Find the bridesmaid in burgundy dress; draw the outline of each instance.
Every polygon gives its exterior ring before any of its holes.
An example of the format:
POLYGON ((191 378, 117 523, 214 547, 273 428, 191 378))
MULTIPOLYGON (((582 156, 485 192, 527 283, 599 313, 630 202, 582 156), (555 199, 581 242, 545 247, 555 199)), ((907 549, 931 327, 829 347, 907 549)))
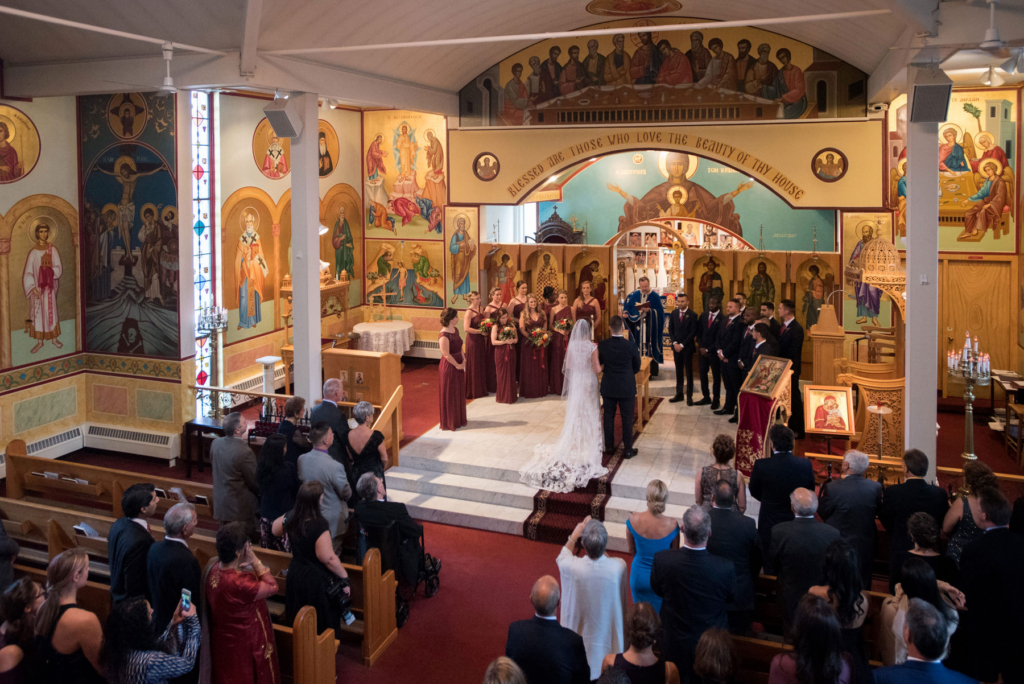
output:
POLYGON ((491 332, 491 341, 494 351, 497 381, 496 402, 510 404, 515 403, 518 397, 516 358, 515 350, 518 345, 518 334, 516 330, 516 326, 509 313, 505 308, 500 308, 495 314, 496 323, 491 332), (507 340, 499 340, 499 332, 506 327, 511 328, 513 337, 507 340))
MULTIPOLYGON (((511 314, 514 324, 518 325, 522 312, 526 308, 528 285, 525 281, 518 281, 516 284, 516 294, 506 306, 511 314)), ((521 369, 522 363, 521 354, 522 356, 523 342, 521 331, 517 331, 520 337, 520 341, 516 348, 516 354, 517 370, 521 369)))
MULTIPOLYGON (((496 370, 494 352, 490 334, 484 335, 486 354, 486 386, 488 393, 495 393, 497 389, 496 370)), ((490 303, 484 308, 484 316, 493 320, 497 312, 502 309, 501 298, 502 295, 500 287, 493 287, 490 292, 490 303)))
POLYGON ((575 300, 573 307, 573 314, 576 321, 583 319, 590 320, 595 341, 600 339, 599 333, 600 329, 599 323, 601 317, 601 313, 599 301, 591 295, 592 284, 589 280, 581 283, 580 288, 581 295, 575 300))
POLYGON ((533 330, 547 330, 547 318, 540 306, 537 297, 533 295, 529 295, 527 304, 521 315, 519 326, 519 331, 522 338, 520 359, 521 363, 520 372, 520 396, 527 398, 537 398, 545 396, 548 391, 548 377, 546 365, 546 356, 548 351, 546 347, 536 347, 528 338, 533 330))
POLYGON ((562 395, 564 377, 563 370, 564 360, 571 330, 562 333, 555 329, 555 322, 562 319, 574 320, 568 301, 568 293, 564 290, 558 290, 557 302, 551 308, 549 319, 549 328, 552 332, 552 341, 550 345, 549 384, 550 392, 558 395, 562 395))
POLYGON ((465 356, 466 374, 466 399, 472 399, 489 396, 486 385, 487 341, 479 326, 485 315, 479 311, 480 297, 478 292, 473 291, 468 294, 469 308, 464 312, 463 327, 467 335, 465 356))
POLYGON ((467 425, 466 406, 466 378, 464 356, 462 352, 462 339, 454 323, 458 314, 453 308, 445 308, 442 313, 440 320, 442 328, 439 338, 439 344, 442 356, 439 366, 439 389, 440 429, 445 430, 454 430, 467 425))

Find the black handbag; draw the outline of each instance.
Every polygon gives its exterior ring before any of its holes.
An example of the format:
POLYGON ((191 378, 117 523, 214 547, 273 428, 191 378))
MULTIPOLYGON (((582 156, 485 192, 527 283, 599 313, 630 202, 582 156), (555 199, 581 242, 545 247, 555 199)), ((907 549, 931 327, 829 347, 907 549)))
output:
POLYGON ((328 599, 332 606, 337 609, 340 614, 349 611, 352 602, 351 596, 346 594, 344 590, 350 587, 350 582, 348 578, 343 578, 332 575, 325 592, 328 599))

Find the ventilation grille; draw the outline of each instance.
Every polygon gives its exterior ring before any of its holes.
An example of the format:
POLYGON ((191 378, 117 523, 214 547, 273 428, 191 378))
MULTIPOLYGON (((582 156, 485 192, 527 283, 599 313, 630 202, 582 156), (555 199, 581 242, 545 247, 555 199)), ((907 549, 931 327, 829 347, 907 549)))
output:
POLYGON ((439 342, 435 341, 427 340, 417 340, 412 345, 413 348, 418 348, 435 350, 439 350, 439 342))
POLYGON ((256 391, 262 391, 263 381, 263 376, 261 374, 231 385, 228 387, 233 390, 245 392, 256 391))
POLYGON ((275 366, 274 379, 275 377, 275 385, 277 381, 284 381, 285 377, 285 369, 284 364, 280 366, 275 366))
POLYGON ((28 455, 32 455, 59 445, 83 437, 80 428, 76 428, 32 443, 27 445, 27 451, 28 455))
MULTIPOLYGON (((166 435, 111 428, 91 424, 88 428, 88 436, 112 439, 162 447, 170 445, 171 435, 166 435)), ((31 453, 31 446, 28 451, 31 453)))

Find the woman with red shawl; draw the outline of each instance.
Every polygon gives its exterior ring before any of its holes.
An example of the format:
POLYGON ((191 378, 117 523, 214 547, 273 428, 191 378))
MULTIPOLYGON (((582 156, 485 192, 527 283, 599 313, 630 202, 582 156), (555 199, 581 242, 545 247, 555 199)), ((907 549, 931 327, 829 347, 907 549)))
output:
POLYGON ((254 554, 243 523, 234 522, 222 526, 216 536, 216 546, 219 558, 209 569, 203 585, 203 630, 204 636, 200 680, 202 684, 280 684, 281 679, 273 629, 266 602, 267 598, 278 593, 278 585, 271 573, 254 554))

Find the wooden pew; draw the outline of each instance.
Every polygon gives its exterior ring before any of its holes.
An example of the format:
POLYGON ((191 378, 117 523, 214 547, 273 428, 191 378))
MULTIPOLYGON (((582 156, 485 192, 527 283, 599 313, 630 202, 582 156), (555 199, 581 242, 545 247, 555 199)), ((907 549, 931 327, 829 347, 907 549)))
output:
POLYGON ((793 649, 792 647, 779 642, 747 637, 733 636, 740 659, 739 673, 736 680, 737 684, 768 684, 771 661, 777 655, 793 649))
MULTIPOLYGON (((115 518, 67 510, 30 502, 0 498, 0 516, 10 536, 20 542, 46 546, 48 558, 52 558, 63 551, 75 547, 85 548, 92 559, 105 564, 108 558, 107 536, 115 518), (97 538, 75 534, 72 526, 84 521, 101 535, 97 538)), ((350 578, 354 613, 358 618, 350 625, 341 625, 341 630, 360 637, 363 663, 371 666, 397 637, 395 602, 396 581, 393 569, 382 573, 379 549, 372 549, 365 555, 363 566, 343 564, 350 578)), ((291 554, 254 547, 256 555, 272 573, 279 585, 278 597, 282 601, 286 593, 286 572, 291 560, 291 554)), ((190 548, 203 567, 217 556, 214 537, 195 535, 188 539, 190 548)), ((157 540, 163 539, 164 529, 151 523, 150 530, 157 540)), ((98 576, 108 579, 101 571, 98 576)))
MULTIPOLYGON (((213 510, 213 486, 185 480, 179 480, 26 455, 26 446, 24 440, 13 440, 6 448, 7 470, 7 498, 21 499, 30 493, 45 498, 70 498, 100 505, 116 518, 122 516, 121 501, 124 490, 135 484, 150 483, 169 494, 172 488, 181 488, 188 500, 194 504, 200 520, 207 523, 216 523, 213 510), (59 480, 32 474, 45 472, 58 473, 59 480), (207 505, 195 503, 196 495, 206 496, 207 505), (89 484, 82 484, 62 478, 81 479, 89 484)), ((160 498, 157 513, 159 517, 178 501, 173 498, 160 498)))

